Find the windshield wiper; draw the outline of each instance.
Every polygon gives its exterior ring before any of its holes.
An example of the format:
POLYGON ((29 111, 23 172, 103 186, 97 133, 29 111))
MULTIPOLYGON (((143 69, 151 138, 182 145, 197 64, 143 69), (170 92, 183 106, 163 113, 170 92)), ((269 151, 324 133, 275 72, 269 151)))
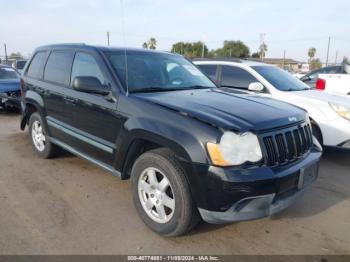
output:
POLYGON ((189 89, 208 89, 213 88, 215 87, 211 87, 199 85, 192 85, 194 86, 183 87, 184 90, 189 89))
POLYGON ((298 89, 288 88, 290 89, 284 90, 288 92, 293 91, 301 91, 310 90, 310 88, 298 89))
POLYGON ((192 85, 194 86, 182 87, 175 87, 171 88, 163 87, 150 87, 138 88, 130 90, 129 89, 129 93, 149 92, 161 92, 174 91, 178 91, 196 89, 208 89, 212 87, 203 86, 199 85, 192 85))

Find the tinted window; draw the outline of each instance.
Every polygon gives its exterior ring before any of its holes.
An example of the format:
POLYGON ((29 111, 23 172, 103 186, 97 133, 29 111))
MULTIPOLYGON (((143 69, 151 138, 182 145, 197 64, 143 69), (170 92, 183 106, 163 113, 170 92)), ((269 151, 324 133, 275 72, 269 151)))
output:
POLYGON ((44 75, 44 79, 53 82, 61 84, 68 85, 69 84, 71 64, 73 58, 73 54, 71 52, 67 51, 53 51, 50 55, 47 62, 45 69, 44 75))
POLYGON ((43 70, 45 64, 47 53, 48 52, 40 52, 36 53, 30 64, 28 71, 27 70, 27 75, 34 78, 42 78, 43 70))
POLYGON ((0 78, 1 80, 8 79, 17 79, 19 78, 18 75, 14 69, 7 67, 0 67, 0 78))
POLYGON ((254 82, 258 82, 255 77, 253 77, 250 73, 243 69, 231 66, 222 66, 221 81, 221 86, 238 88, 243 89, 248 89, 249 84, 254 82))
POLYGON ((139 89, 142 89, 152 88, 160 91, 188 89, 195 88, 211 88, 215 86, 199 69, 183 57, 177 55, 165 53, 141 52, 134 52, 130 51, 125 57, 125 52, 105 52, 123 86, 126 86, 126 78, 128 81, 128 87, 130 92, 143 91, 139 89), (126 56, 128 60, 124 60, 126 56))
POLYGON ((17 69, 23 69, 27 61, 17 61, 16 66, 17 69))
POLYGON ((252 68, 254 69, 262 76, 272 85, 277 89, 283 91, 295 91, 308 90, 309 86, 305 84, 301 81, 289 73, 282 70, 276 67, 272 66, 253 66, 252 68))
POLYGON ((330 66, 332 67, 327 67, 316 70, 315 71, 308 74, 301 79, 304 80, 308 78, 310 78, 312 80, 316 80, 318 78, 319 74, 334 74, 341 73, 342 67, 340 66, 330 66))
POLYGON ((101 84, 105 84, 105 80, 103 75, 95 59, 92 55, 86 53, 78 52, 75 57, 72 70, 72 77, 71 75, 72 82, 76 76, 86 76, 95 77, 100 80, 101 84))
POLYGON ((198 65, 198 66, 202 71, 204 73, 208 76, 214 81, 216 81, 216 76, 217 66, 215 65, 198 65))

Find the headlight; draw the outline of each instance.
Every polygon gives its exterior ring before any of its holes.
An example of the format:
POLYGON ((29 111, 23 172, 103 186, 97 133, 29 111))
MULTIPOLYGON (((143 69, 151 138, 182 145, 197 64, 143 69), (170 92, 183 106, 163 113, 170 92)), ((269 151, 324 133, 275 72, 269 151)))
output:
POLYGON ((329 103, 330 106, 339 116, 348 120, 350 120, 350 107, 338 104, 329 103))
POLYGON ((238 134, 231 132, 225 132, 222 136, 218 144, 214 143, 207 143, 207 149, 210 157, 214 165, 221 166, 229 166, 240 165, 246 162, 259 162, 262 158, 262 154, 259 142, 257 137, 254 133, 249 132, 238 134))

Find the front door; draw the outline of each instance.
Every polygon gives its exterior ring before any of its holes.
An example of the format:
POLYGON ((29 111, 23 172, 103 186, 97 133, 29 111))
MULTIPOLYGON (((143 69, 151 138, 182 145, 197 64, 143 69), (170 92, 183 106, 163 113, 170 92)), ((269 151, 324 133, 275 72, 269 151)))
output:
POLYGON ((108 96, 83 92, 72 89, 69 98, 72 103, 75 117, 72 125, 73 129, 72 138, 72 144, 80 152, 98 161, 108 165, 112 165, 116 151, 115 144, 121 126, 121 122, 117 110, 117 98, 116 93, 112 84, 113 83, 109 75, 105 73, 107 70, 101 58, 93 53, 81 52, 76 52, 72 68, 71 79, 71 86, 76 76, 88 76, 97 78, 105 87, 111 89, 111 93, 108 96))

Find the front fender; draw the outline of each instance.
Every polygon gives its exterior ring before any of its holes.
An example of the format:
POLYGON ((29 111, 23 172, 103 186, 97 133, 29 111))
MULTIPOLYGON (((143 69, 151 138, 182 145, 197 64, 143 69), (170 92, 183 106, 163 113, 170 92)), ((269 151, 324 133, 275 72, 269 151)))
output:
POLYGON ((126 121, 122 130, 121 131, 116 144, 117 149, 116 164, 116 169, 121 170, 130 146, 136 139, 140 139, 149 141, 171 149, 181 158, 185 161, 189 162, 207 164, 209 163, 204 143, 200 141, 211 141, 215 137, 200 131, 196 132, 196 127, 192 128, 188 128, 188 126, 181 126, 170 122, 153 119, 139 118, 133 118, 126 121))

